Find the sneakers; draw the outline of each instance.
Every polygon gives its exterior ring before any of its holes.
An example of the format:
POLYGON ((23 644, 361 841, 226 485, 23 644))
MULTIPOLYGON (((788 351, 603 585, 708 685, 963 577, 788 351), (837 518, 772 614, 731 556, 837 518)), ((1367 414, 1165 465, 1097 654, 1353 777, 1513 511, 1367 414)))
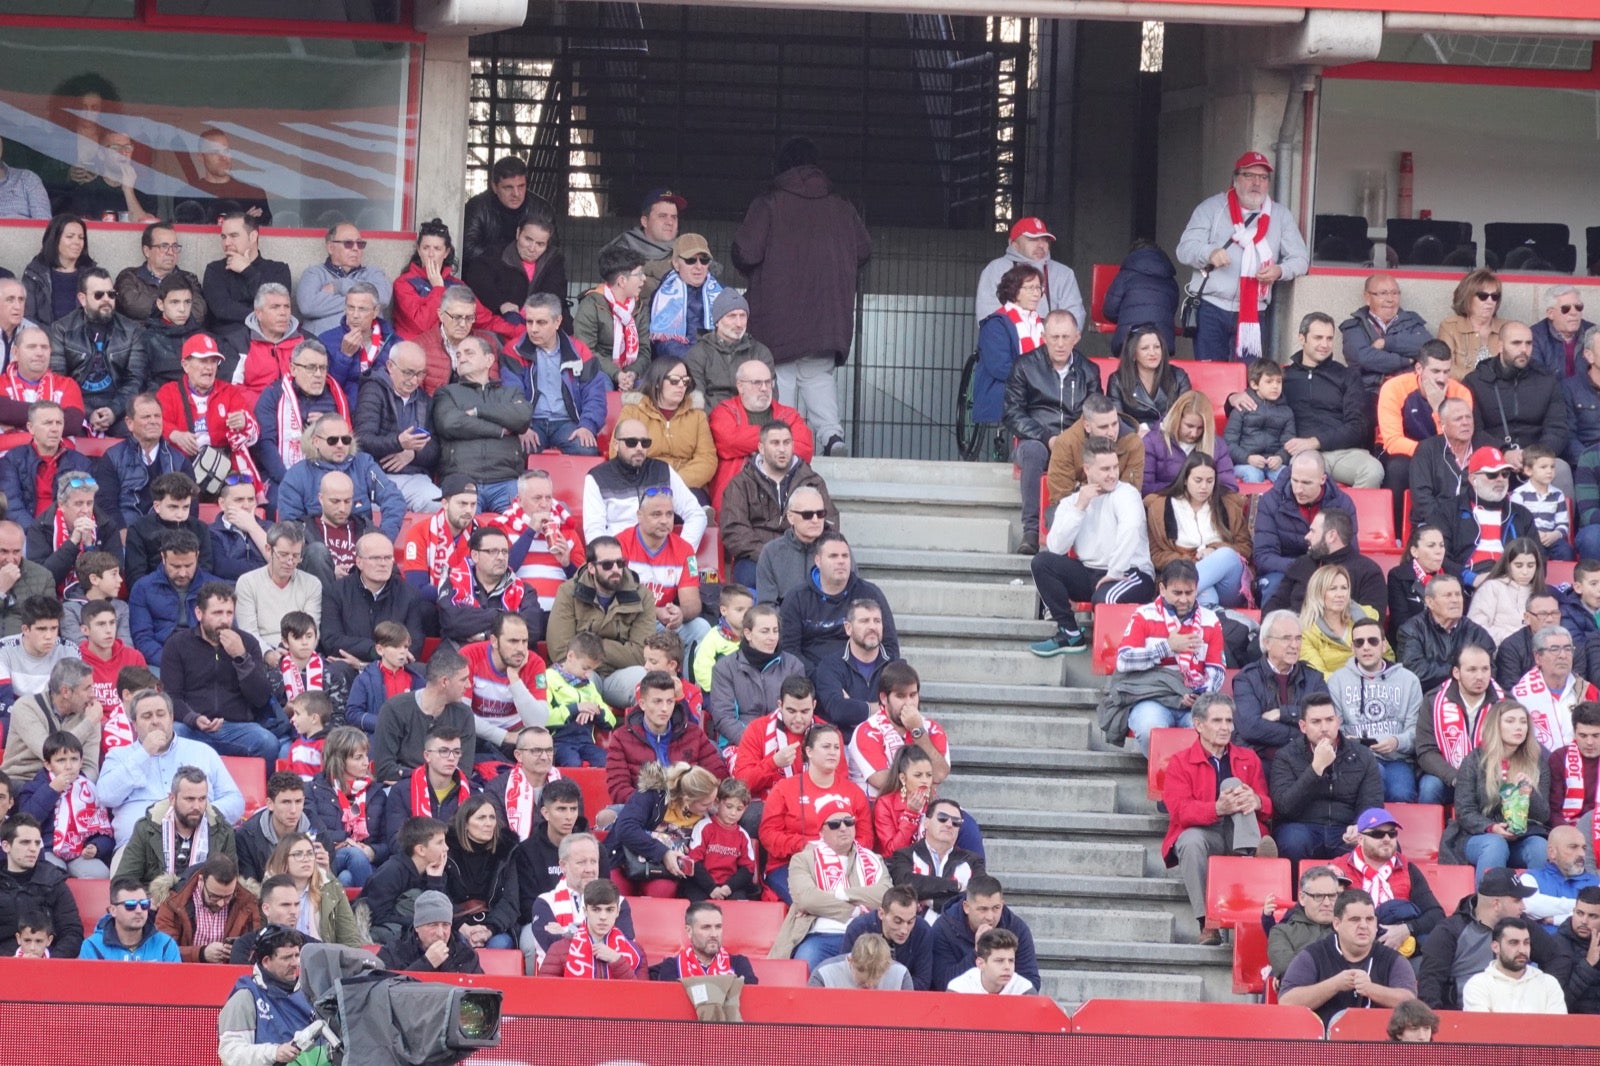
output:
POLYGON ((1081 631, 1072 633, 1059 629, 1054 635, 1030 645, 1030 650, 1036 655, 1042 657, 1051 657, 1063 654, 1078 653, 1088 649, 1088 641, 1081 631))
POLYGON ((1038 534, 1031 532, 1024 534, 1016 551, 1018 555, 1029 556, 1037 554, 1040 547, 1038 534))
POLYGON ((827 457, 848 457, 850 453, 848 445, 842 436, 834 435, 823 445, 822 452, 827 457))

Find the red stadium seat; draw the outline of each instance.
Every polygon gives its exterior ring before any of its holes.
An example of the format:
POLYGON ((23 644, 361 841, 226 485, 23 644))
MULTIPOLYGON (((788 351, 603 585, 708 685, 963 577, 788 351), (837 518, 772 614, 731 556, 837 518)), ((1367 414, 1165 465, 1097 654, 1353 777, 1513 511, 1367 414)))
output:
POLYGON ((1226 402, 1229 395, 1245 390, 1247 386, 1247 369, 1244 363, 1205 362, 1190 360, 1174 360, 1172 365, 1183 368, 1189 376, 1192 388, 1209 397, 1214 408, 1217 435, 1222 434, 1226 424, 1226 402))
POLYGON ((582 814, 592 824, 596 816, 611 803, 610 796, 606 786, 604 768, 586 767, 582 768, 562 768, 561 775, 577 783, 582 793, 582 814))
POLYGON ((1103 675, 1110 675, 1114 670, 1116 651, 1137 605, 1125 604, 1096 604, 1094 608, 1093 642, 1091 655, 1093 673, 1103 675))
POLYGON ((706 582, 709 577, 714 577, 723 573, 719 528, 713 525, 706 528, 696 554, 696 560, 702 582, 706 582))
POLYGON ((420 523, 427 522, 431 517, 430 515, 421 513, 408 511, 402 518, 400 534, 402 538, 416 525, 420 523))
POLYGON ((788 910, 787 906, 779 902, 742 900, 730 900, 719 903, 724 913, 724 948, 730 952, 764 958, 773 946, 788 910))
POLYGON ((1224 926, 1238 922, 1259 921, 1266 896, 1273 895, 1281 902, 1292 897, 1291 865, 1288 859, 1229 856, 1214 856, 1209 859, 1206 916, 1208 925, 1224 926))
POLYGON ((1120 359, 1116 357, 1093 357, 1090 361, 1097 367, 1100 373, 1102 389, 1108 385, 1112 375, 1116 372, 1120 364, 1120 359))
POLYGON ((1460 901, 1476 892, 1476 871, 1472 865, 1453 865, 1419 862, 1418 864, 1446 915, 1453 914, 1460 901))
POLYGON ((1382 572, 1386 575, 1405 558, 1400 552, 1383 552, 1362 550, 1361 554, 1379 567, 1382 572))
POLYGON ((1270 969, 1267 952, 1267 933, 1263 930, 1259 915, 1257 920, 1247 920, 1235 924, 1233 940, 1233 993, 1243 995, 1260 995, 1265 993, 1268 985, 1270 969))
POLYGON ((1575 561, 1549 560, 1546 564, 1546 583, 1550 585, 1571 584, 1575 578, 1575 561))
POLYGON ((246 818, 267 806, 267 784, 265 767, 261 759, 251 756, 242 757, 224 755, 219 758, 244 797, 244 817, 246 818))
POLYGON ((1238 491, 1246 495, 1258 495, 1265 494, 1273 487, 1272 483, 1263 481, 1264 482, 1240 482, 1238 491))
POLYGON ((79 912, 85 936, 91 935, 100 919, 106 915, 110 900, 109 887, 110 881, 106 879, 92 879, 68 878, 66 883, 79 912))
POLYGON ((118 442, 118 438, 112 437, 76 437, 71 439, 71 447, 87 458, 99 458, 118 442))
POLYGON ((1324 1025, 1308 1008, 1213 1002, 1159 1002, 1128 1000, 1091 999, 1071 1015, 1072 1031, 1076 1033, 1146 1037, 1216 1037, 1222 1034, 1245 1034, 1256 1039, 1322 1040, 1324 1025))
POLYGON ((1435 804, 1407 803, 1386 803, 1384 807, 1400 821, 1399 843, 1402 854, 1413 863, 1437 863, 1445 823, 1444 808, 1435 804))
POLYGON ((1091 286, 1090 318, 1094 329, 1104 334, 1113 334, 1117 325, 1104 317, 1103 310, 1105 297, 1112 281, 1120 271, 1120 264, 1097 263, 1092 265, 1091 286))
POLYGON ((1231 612, 1250 619, 1258 625, 1261 623, 1261 610, 1258 608, 1237 608, 1231 612))
POLYGON ((1402 504, 1402 521, 1400 533, 1400 542, 1403 546, 1409 542, 1412 531, 1411 515, 1412 499, 1411 492, 1408 488, 1403 491, 1402 504))
POLYGON ((525 958, 522 952, 516 949, 477 948, 477 957, 485 974, 521 977, 525 975, 525 958))
POLYGON ((418 661, 425 664, 431 660, 431 656, 441 643, 441 639, 434 637, 424 638, 422 652, 418 661))
POLYGON ((1373 552, 1395 553, 1396 541, 1393 525, 1393 508, 1392 493, 1386 489, 1368 489, 1350 488, 1345 490, 1351 497, 1355 507, 1358 530, 1357 543, 1362 553, 1373 552))
POLYGON ((806 987, 808 982, 809 971, 805 961, 793 959, 774 959, 751 956, 749 961, 761 987, 806 987))
POLYGON ((632 915, 635 943, 653 960, 659 960, 675 953, 683 946, 684 916, 689 902, 682 899, 633 896, 627 900, 632 915))
POLYGON ((607 411, 605 423, 597 437, 597 446, 601 457, 609 457, 609 443, 619 416, 622 405, 622 394, 614 390, 606 393, 607 405, 607 411))
POLYGON ((1147 796, 1158 801, 1163 795, 1164 781, 1167 764, 1173 756, 1189 747, 1195 742, 1196 734, 1192 728, 1157 728, 1151 731, 1150 750, 1147 765, 1147 796))
POLYGON ((605 461, 600 457, 574 456, 541 453, 529 456, 528 469, 543 469, 551 475, 555 497, 569 509, 577 521, 581 536, 584 479, 589 470, 605 461))

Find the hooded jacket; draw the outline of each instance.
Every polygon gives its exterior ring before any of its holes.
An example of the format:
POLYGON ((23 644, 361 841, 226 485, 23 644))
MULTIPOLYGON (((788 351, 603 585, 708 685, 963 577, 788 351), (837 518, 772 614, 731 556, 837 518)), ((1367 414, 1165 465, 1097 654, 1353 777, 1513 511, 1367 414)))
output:
POLYGON ((1003 420, 1006 430, 1017 438, 1045 443, 1075 423, 1081 417, 1083 402, 1089 396, 1103 393, 1099 369, 1076 349, 1071 353, 1065 374, 1058 373, 1052 364, 1047 350, 1037 349, 1017 358, 1004 385, 1003 420))
POLYGON ((715 775, 720 780, 729 776, 726 763, 702 728, 690 720, 686 705, 680 700, 674 709, 664 737, 656 738, 645 727, 643 712, 636 708, 629 711, 622 725, 612 732, 607 748, 606 769, 606 786, 613 802, 625 803, 636 793, 640 769, 651 762, 666 766, 683 761, 702 767, 715 775))
MULTIPOLYGON (((559 331, 556 338, 562 389, 561 401, 568 421, 574 422, 598 435, 608 419, 607 398, 610 387, 593 354, 583 342, 559 331)), ((537 353, 531 341, 524 334, 500 361, 500 381, 513 385, 527 397, 531 409, 536 411, 539 403, 538 376, 532 365, 537 353)))
POLYGON ((1102 313, 1106 320, 1117 323, 1111 343, 1111 352, 1120 353, 1132 328, 1143 325, 1154 326, 1165 342, 1167 351, 1173 350, 1175 337, 1174 325, 1180 301, 1175 265, 1160 246, 1149 245, 1131 250, 1122 261, 1103 298, 1102 313))
POLYGON ((254 410, 263 393, 290 377, 290 366, 294 349, 309 336, 301 331, 300 320, 291 316, 287 330, 281 339, 271 340, 262 333, 255 313, 252 311, 244 323, 249 337, 232 377, 232 382, 241 388, 254 410))
POLYGON ((763 664, 757 665, 752 654, 742 647, 723 657, 713 669, 709 708, 712 727, 730 744, 737 745, 749 724, 774 711, 779 706, 781 685, 790 676, 806 676, 806 664, 795 655, 779 650, 763 664))
MULTIPOLYGON (((628 392, 621 397, 623 405, 614 426, 631 419, 642 423, 651 442, 647 457, 662 460, 674 469, 688 488, 699 489, 710 483, 717 469, 717 455, 702 396, 692 391, 669 419, 663 414, 650 397, 640 392, 628 392)), ((620 441, 613 435, 610 444, 610 457, 614 459, 620 450, 620 441)))
POLYGON ((757 561, 765 545, 781 536, 789 527, 786 517, 790 498, 798 488, 813 488, 821 495, 829 526, 837 528, 839 515, 822 478, 803 460, 795 456, 781 478, 775 481, 766 471, 765 462, 759 453, 747 460, 745 467, 725 486, 719 518, 723 556, 730 562, 741 560, 757 561))
POLYGON ((641 584, 631 569, 624 568, 622 584, 607 605, 601 606, 599 589, 593 567, 585 565, 558 590, 546 627, 546 638, 552 662, 562 662, 574 634, 581 631, 591 633, 601 638, 606 652, 600 668, 607 674, 615 670, 643 664, 643 643, 656 629, 653 592, 641 584))
POLYGON ((141 325, 121 314, 115 314, 106 328, 106 345, 101 355, 109 376, 99 378, 100 371, 92 366, 94 347, 91 342, 87 317, 81 308, 50 326, 52 372, 67 374, 77 381, 83 394, 87 412, 108 406, 119 419, 125 415, 133 396, 147 387, 148 354, 141 325))
MULTIPOLYGON (((235 845, 237 852, 239 872, 242 876, 258 882, 264 879, 266 865, 280 838, 271 821, 271 810, 265 808, 246 818, 235 831, 235 845)), ((293 832, 305 833, 316 828, 303 812, 293 832)))
MULTIPOLYGON (((964 909, 964 896, 958 895, 946 903, 933 927, 933 968, 932 991, 944 991, 951 980, 971 968, 976 942, 976 934, 969 924, 964 909)), ((1040 975, 1031 928, 1008 906, 1004 906, 997 927, 1012 932, 1019 940, 1016 952, 1016 973, 1040 987, 1040 975)))
MULTIPOLYGON (((397 436, 403 431, 417 425, 433 434, 433 398, 420 386, 403 402, 395 390, 387 364, 374 368, 358 395, 353 413, 354 423, 353 430, 364 453, 379 462, 402 449, 397 436)), ((442 448, 436 436, 430 436, 428 441, 399 475, 431 475, 439 463, 442 448)))
POLYGON ((696 388, 704 395, 706 408, 713 408, 725 401, 737 397, 736 379, 739 366, 748 361, 758 360, 775 372, 776 365, 771 350, 747 332, 736 341, 728 342, 714 330, 700 336, 684 355, 683 360, 696 388))
MULTIPOLYGON (((1463 897, 1453 914, 1437 925, 1422 942, 1421 960, 1418 969, 1418 998, 1435 1009, 1461 1009, 1461 988, 1454 975, 1469 970, 1471 976, 1481 972, 1491 962, 1490 930, 1476 919, 1477 893, 1463 897), (1470 930, 1474 930, 1471 960, 1463 958, 1458 968, 1457 954, 1461 939, 1470 930)), ((1529 960, 1565 986, 1573 971, 1574 959, 1561 939, 1547 931, 1538 922, 1530 922, 1531 951, 1529 960)))
POLYGON ((280 521, 304 520, 321 514, 320 485, 326 473, 336 471, 349 475, 354 487, 352 514, 373 523, 381 514, 380 530, 393 542, 399 538, 403 521, 408 509, 404 495, 372 456, 364 452, 352 451, 341 463, 323 459, 303 459, 287 470, 279 487, 278 516, 280 521))
MULTIPOLYGON (((1306 536, 1309 531, 1309 521, 1293 494, 1289 477, 1283 477, 1258 499, 1252 541, 1254 566, 1258 575, 1274 572, 1287 572, 1294 561, 1307 553, 1306 536)), ((1352 516, 1352 538, 1359 535, 1354 504, 1342 488, 1329 476, 1317 508, 1328 507, 1344 511, 1352 516)))
POLYGON ((458 381, 440 388, 433 401, 434 431, 441 443, 442 455, 438 474, 441 481, 452 474, 464 474, 481 482, 514 481, 526 467, 519 436, 530 426, 532 407, 520 389, 492 381, 479 385, 458 381))
POLYGON ((1560 456, 1566 453, 1569 437, 1566 402, 1558 378, 1532 360, 1523 368, 1507 367, 1502 356, 1482 361, 1464 380, 1473 397, 1475 425, 1496 440, 1496 446, 1504 450, 1541 444, 1560 456))
MULTIPOLYGON (((45 860, 42 855, 32 870, 26 873, 12 873, 0 861, 0 956, 11 957, 17 950, 16 933, 24 910, 36 908, 50 915, 55 937, 51 950, 52 956, 58 958, 75 958, 84 940, 82 920, 74 898, 67 885, 67 872, 45 860)), ((105 851, 105 860, 111 859, 111 852, 105 851)))
MULTIPOLYGON (((171 938, 177 945, 183 962, 202 962, 202 948, 195 944, 196 928, 196 897, 200 892, 205 878, 197 875, 180 880, 165 874, 151 886, 152 901, 156 901, 151 924, 171 938)), ((240 882, 229 907, 223 931, 224 939, 236 939, 257 928, 263 923, 257 895, 240 882)), ((241 872, 241 880, 245 877, 256 879, 259 875, 248 875, 241 872)))
POLYGON ((1296 353, 1284 372, 1283 400, 1294 413, 1297 433, 1302 437, 1317 437, 1322 453, 1339 450, 1369 448, 1373 443, 1375 403, 1370 399, 1357 371, 1337 362, 1331 357, 1314 366, 1306 362, 1303 351, 1296 353))
POLYGON ((1414 756, 1416 724, 1423 710, 1421 685, 1416 675, 1404 666, 1380 661, 1380 669, 1376 675, 1368 675, 1353 658, 1327 678, 1328 689, 1342 716, 1344 734, 1350 737, 1380 740, 1391 736, 1396 738, 1399 746, 1393 754, 1376 756, 1382 762, 1411 762, 1414 756))
POLYGON ((889 658, 899 658, 899 642, 892 611, 886 597, 878 587, 852 571, 843 589, 835 595, 822 591, 818 569, 813 565, 806 582, 787 592, 780 607, 781 650, 805 659, 809 669, 816 669, 823 660, 842 655, 848 642, 843 629, 847 605, 853 600, 867 597, 881 606, 884 628, 882 647, 889 658))
POLYGON ((117 936, 113 917, 106 913, 96 925, 94 933, 84 940, 77 958, 98 960, 177 963, 183 961, 177 943, 169 936, 157 929, 153 914, 143 927, 139 943, 132 949, 125 947, 117 936))
POLYGON ((564 256, 553 235, 545 250, 535 261, 531 281, 518 252, 514 230, 510 239, 496 252, 489 252, 464 260, 462 279, 473 291, 479 302, 501 321, 520 328, 523 322, 521 312, 526 300, 537 293, 553 295, 560 301, 560 313, 566 328, 570 329, 570 306, 567 298, 568 280, 564 256), (501 312, 505 303, 515 304, 516 311, 501 312))
MULTIPOLYGON (((594 354, 601 371, 614 386, 621 370, 614 357, 614 349, 617 342, 614 319, 600 287, 585 292, 579 302, 572 317, 572 336, 586 345, 594 354)), ((636 381, 642 378, 649 366, 651 352, 649 323, 650 303, 647 286, 646 292, 636 299, 632 317, 638 334, 638 355, 626 369, 634 372, 636 381)))
POLYGON ((1312 767, 1312 748, 1303 734, 1278 752, 1271 765, 1270 788, 1275 816, 1279 823, 1294 822, 1343 827, 1354 824, 1360 811, 1383 805, 1383 782, 1376 760, 1368 748, 1348 738, 1339 737, 1335 761, 1319 776, 1312 767))

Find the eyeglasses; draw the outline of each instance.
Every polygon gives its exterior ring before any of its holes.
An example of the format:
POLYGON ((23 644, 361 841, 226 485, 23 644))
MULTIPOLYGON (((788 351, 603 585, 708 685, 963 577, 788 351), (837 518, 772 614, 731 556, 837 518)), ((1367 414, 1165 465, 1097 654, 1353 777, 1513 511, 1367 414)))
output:
POLYGON ((542 755, 553 755, 555 749, 551 746, 546 746, 542 747, 519 747, 515 749, 515 752, 542 755))
POLYGON ((623 446, 631 448, 637 447, 648 448, 654 443, 651 437, 620 437, 616 440, 623 446))
POLYGON ((1326 903, 1331 902, 1337 899, 1339 893, 1335 892, 1329 893, 1322 893, 1300 892, 1300 898, 1304 900, 1310 900, 1315 902, 1326 903))
POLYGON ((183 247, 181 243, 167 242, 158 244, 148 245, 152 249, 165 252, 174 252, 181 251, 183 247))
POLYGON ((330 436, 319 438, 321 442, 333 445, 348 445, 352 444, 354 439, 352 435, 330 435, 330 436))
POLYGON ((312 860, 316 857, 314 850, 298 850, 287 853, 287 859, 301 861, 312 860))
POLYGON ((475 318, 475 313, 453 314, 446 312, 441 312, 442 316, 450 321, 459 325, 471 323, 475 318))
POLYGON ((330 242, 330 243, 339 245, 348 250, 363 249, 367 247, 368 243, 367 239, 344 239, 330 242))
POLYGON ((803 520, 814 520, 826 518, 826 510, 802 510, 796 509, 789 512, 793 515, 803 520))
POLYGON ((121 900, 111 906, 120 906, 126 911, 130 913, 140 910, 149 911, 152 905, 152 901, 148 898, 133 900, 121 900))
POLYGON ((626 560, 619 558, 619 559, 593 560, 591 565, 599 569, 606 570, 618 569, 626 566, 626 560))
POLYGON ((1356 648, 1367 647, 1376 647, 1381 645, 1383 638, 1375 636, 1374 637, 1356 638, 1352 638, 1352 646, 1356 648))
POLYGON ((672 375, 664 378, 664 383, 680 386, 685 386, 689 384, 692 379, 686 375, 672 375))
POLYGON ((1399 833, 1398 829, 1375 829, 1364 831, 1362 835, 1376 839, 1394 839, 1398 837, 1399 833))
POLYGON ((854 817, 846 816, 827 820, 824 824, 827 829, 832 830, 854 827, 857 821, 854 817))
POLYGON ((942 824, 952 825, 956 827, 961 827, 964 823, 964 818, 943 812, 932 815, 933 819, 942 824))
POLYGON ((773 384, 773 378, 768 378, 764 379, 738 379, 736 384, 749 385, 758 388, 770 388, 773 384))
POLYGON ((302 370, 314 374, 326 374, 329 368, 327 364, 308 364, 301 362, 297 362, 291 364, 294 369, 302 370))
POLYGON ((1502 298, 1502 294, 1498 292, 1479 291, 1474 294, 1478 300, 1488 302, 1499 302, 1502 298))
POLYGON ((390 369, 392 375, 407 379, 417 378, 423 376, 426 372, 425 368, 409 369, 396 366, 391 360, 390 369))
POLYGON ((473 550, 478 554, 493 556, 502 556, 509 557, 509 548, 481 548, 473 550))
POLYGON ((459 759, 462 755, 463 749, 459 747, 441 749, 439 748, 431 749, 426 753, 445 758, 455 758, 459 759))
POLYGON ((684 264, 710 265, 712 257, 706 254, 696 254, 698 255, 687 257, 679 257, 684 264))

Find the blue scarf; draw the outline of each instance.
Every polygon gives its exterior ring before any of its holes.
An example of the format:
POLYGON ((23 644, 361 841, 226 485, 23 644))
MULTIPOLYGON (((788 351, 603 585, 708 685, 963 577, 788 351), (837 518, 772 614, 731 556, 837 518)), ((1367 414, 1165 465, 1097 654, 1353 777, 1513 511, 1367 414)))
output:
MULTIPOLYGON (((665 276, 653 299, 650 329, 651 337, 663 337, 686 341, 693 341, 687 326, 687 287, 679 273, 675 269, 665 276)), ((701 291, 703 323, 697 324, 696 329, 711 330, 716 326, 711 316, 712 306, 723 286, 709 273, 701 291)))

